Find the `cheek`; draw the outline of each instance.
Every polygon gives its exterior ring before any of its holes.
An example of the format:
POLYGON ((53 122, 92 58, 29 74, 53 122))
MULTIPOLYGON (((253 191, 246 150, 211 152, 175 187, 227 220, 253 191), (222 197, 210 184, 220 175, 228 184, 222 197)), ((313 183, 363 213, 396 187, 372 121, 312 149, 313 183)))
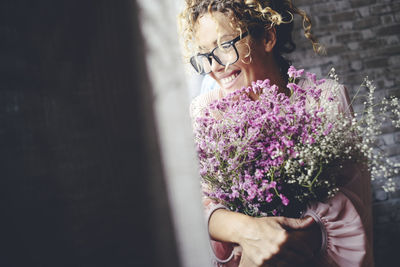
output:
POLYGON ((256 68, 253 56, 251 55, 246 56, 248 57, 239 57, 239 58, 236 65, 241 69, 243 73, 247 76, 252 73, 253 73, 256 68))
POLYGON ((249 62, 251 57, 251 49, 249 44, 245 43, 237 47, 238 52, 239 56, 239 60, 237 61, 249 62))

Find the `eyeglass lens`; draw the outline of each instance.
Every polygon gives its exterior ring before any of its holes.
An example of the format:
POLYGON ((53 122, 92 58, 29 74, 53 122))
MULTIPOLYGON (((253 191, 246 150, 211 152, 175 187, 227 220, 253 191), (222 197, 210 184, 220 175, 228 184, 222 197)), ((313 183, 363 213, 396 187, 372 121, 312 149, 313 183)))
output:
POLYGON ((201 74, 205 74, 211 72, 212 57, 219 65, 226 66, 235 63, 238 59, 238 54, 236 50, 233 45, 234 44, 224 44, 215 48, 209 55, 210 56, 200 54, 195 56, 191 58, 191 63, 197 72, 201 74))

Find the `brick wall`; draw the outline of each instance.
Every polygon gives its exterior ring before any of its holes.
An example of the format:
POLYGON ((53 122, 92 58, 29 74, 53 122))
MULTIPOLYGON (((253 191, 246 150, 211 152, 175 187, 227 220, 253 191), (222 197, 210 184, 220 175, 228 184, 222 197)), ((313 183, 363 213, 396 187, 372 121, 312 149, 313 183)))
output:
MULTIPOLYGON (((296 67, 315 72, 323 76, 327 74, 331 67, 335 67, 342 83, 346 85, 352 96, 366 75, 373 80, 377 87, 377 95, 393 95, 400 97, 399 83, 400 79, 400 0, 348 0, 344 1, 326 0, 299 0, 295 3, 311 16, 313 23, 313 32, 325 46, 327 51, 327 56, 318 56, 313 53, 309 41, 302 36, 301 25, 297 20, 294 36, 298 48, 290 57, 296 67)), ((374 218, 374 249, 376 266, 392 266, 400 247, 400 192, 386 193, 374 184, 373 196, 374 200, 373 206, 374 218)), ((400 160, 400 132, 390 127, 385 127, 380 142, 391 158, 400 160)), ((400 178, 396 177, 399 182, 398 189, 400 184, 400 178)))

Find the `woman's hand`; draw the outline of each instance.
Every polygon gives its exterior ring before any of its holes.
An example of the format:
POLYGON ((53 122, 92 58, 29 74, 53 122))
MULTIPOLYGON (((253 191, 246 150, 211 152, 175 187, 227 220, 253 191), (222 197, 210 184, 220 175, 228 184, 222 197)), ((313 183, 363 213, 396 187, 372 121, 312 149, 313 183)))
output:
POLYGON ((213 239, 221 241, 239 244, 242 248, 241 267, 264 266, 299 266, 313 257, 313 252, 315 252, 321 247, 321 233, 319 225, 310 217, 303 219, 297 219, 282 217, 265 217, 257 218, 223 209, 218 209, 212 213, 209 222, 209 233, 213 239))
POLYGON ((303 219, 295 219, 283 217, 270 217, 256 218, 248 217, 248 222, 247 227, 243 228, 238 242, 242 248, 242 254, 240 267, 265 266, 300 266, 308 261, 313 257, 314 251, 318 250, 321 240, 321 235, 319 227, 311 217, 303 219))

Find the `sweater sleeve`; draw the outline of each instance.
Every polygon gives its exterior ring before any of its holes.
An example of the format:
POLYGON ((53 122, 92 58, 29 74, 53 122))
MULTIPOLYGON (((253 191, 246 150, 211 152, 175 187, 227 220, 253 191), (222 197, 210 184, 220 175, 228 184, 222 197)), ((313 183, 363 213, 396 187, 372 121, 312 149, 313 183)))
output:
MULTIPOLYGON (((234 246, 232 243, 213 240, 210 235, 210 244, 215 257, 215 261, 218 263, 225 263, 230 262, 234 255, 234 246)), ((219 209, 227 209, 223 204, 217 203, 206 197, 204 197, 203 200, 203 204, 207 222, 207 226, 211 217, 212 213, 219 209)))
MULTIPOLYGON (((221 96, 221 93, 219 89, 216 89, 200 95, 194 98, 190 106, 190 114, 192 121, 193 127, 196 128, 196 118, 202 116, 205 108, 210 104, 221 96)), ((229 262, 230 264, 235 255, 234 244, 227 242, 222 242, 214 240, 210 237, 210 245, 213 252, 214 256, 215 265, 220 265, 229 266, 229 262)), ((207 226, 211 217, 211 216, 216 210, 221 209, 227 209, 225 206, 210 199, 204 196, 203 199, 203 205, 207 226)))
POLYGON ((350 200, 344 193, 340 192, 326 203, 320 202, 310 205, 305 215, 311 216, 321 226, 322 240, 321 250, 318 256, 318 262, 323 262, 325 266, 372 266, 371 256, 372 250, 370 249, 365 228, 359 213, 350 200))
MULTIPOLYGON (((339 192, 325 203, 319 202, 311 204, 305 214, 311 216, 321 226, 322 239, 321 250, 315 260, 322 266, 373 266, 372 235, 372 220, 371 201, 370 174, 364 165, 357 163, 350 163, 343 169, 342 176, 344 182, 339 192)), ((339 112, 351 114, 352 112, 347 91, 345 87, 341 86, 338 97, 338 104, 339 112)))
POLYGON ((189 111, 192 122, 192 126, 195 128, 197 127, 196 123, 196 119, 199 117, 203 116, 204 114, 205 109, 213 102, 218 99, 222 97, 222 93, 221 89, 214 89, 216 90, 209 91, 203 94, 199 95, 193 99, 190 105, 189 111))

